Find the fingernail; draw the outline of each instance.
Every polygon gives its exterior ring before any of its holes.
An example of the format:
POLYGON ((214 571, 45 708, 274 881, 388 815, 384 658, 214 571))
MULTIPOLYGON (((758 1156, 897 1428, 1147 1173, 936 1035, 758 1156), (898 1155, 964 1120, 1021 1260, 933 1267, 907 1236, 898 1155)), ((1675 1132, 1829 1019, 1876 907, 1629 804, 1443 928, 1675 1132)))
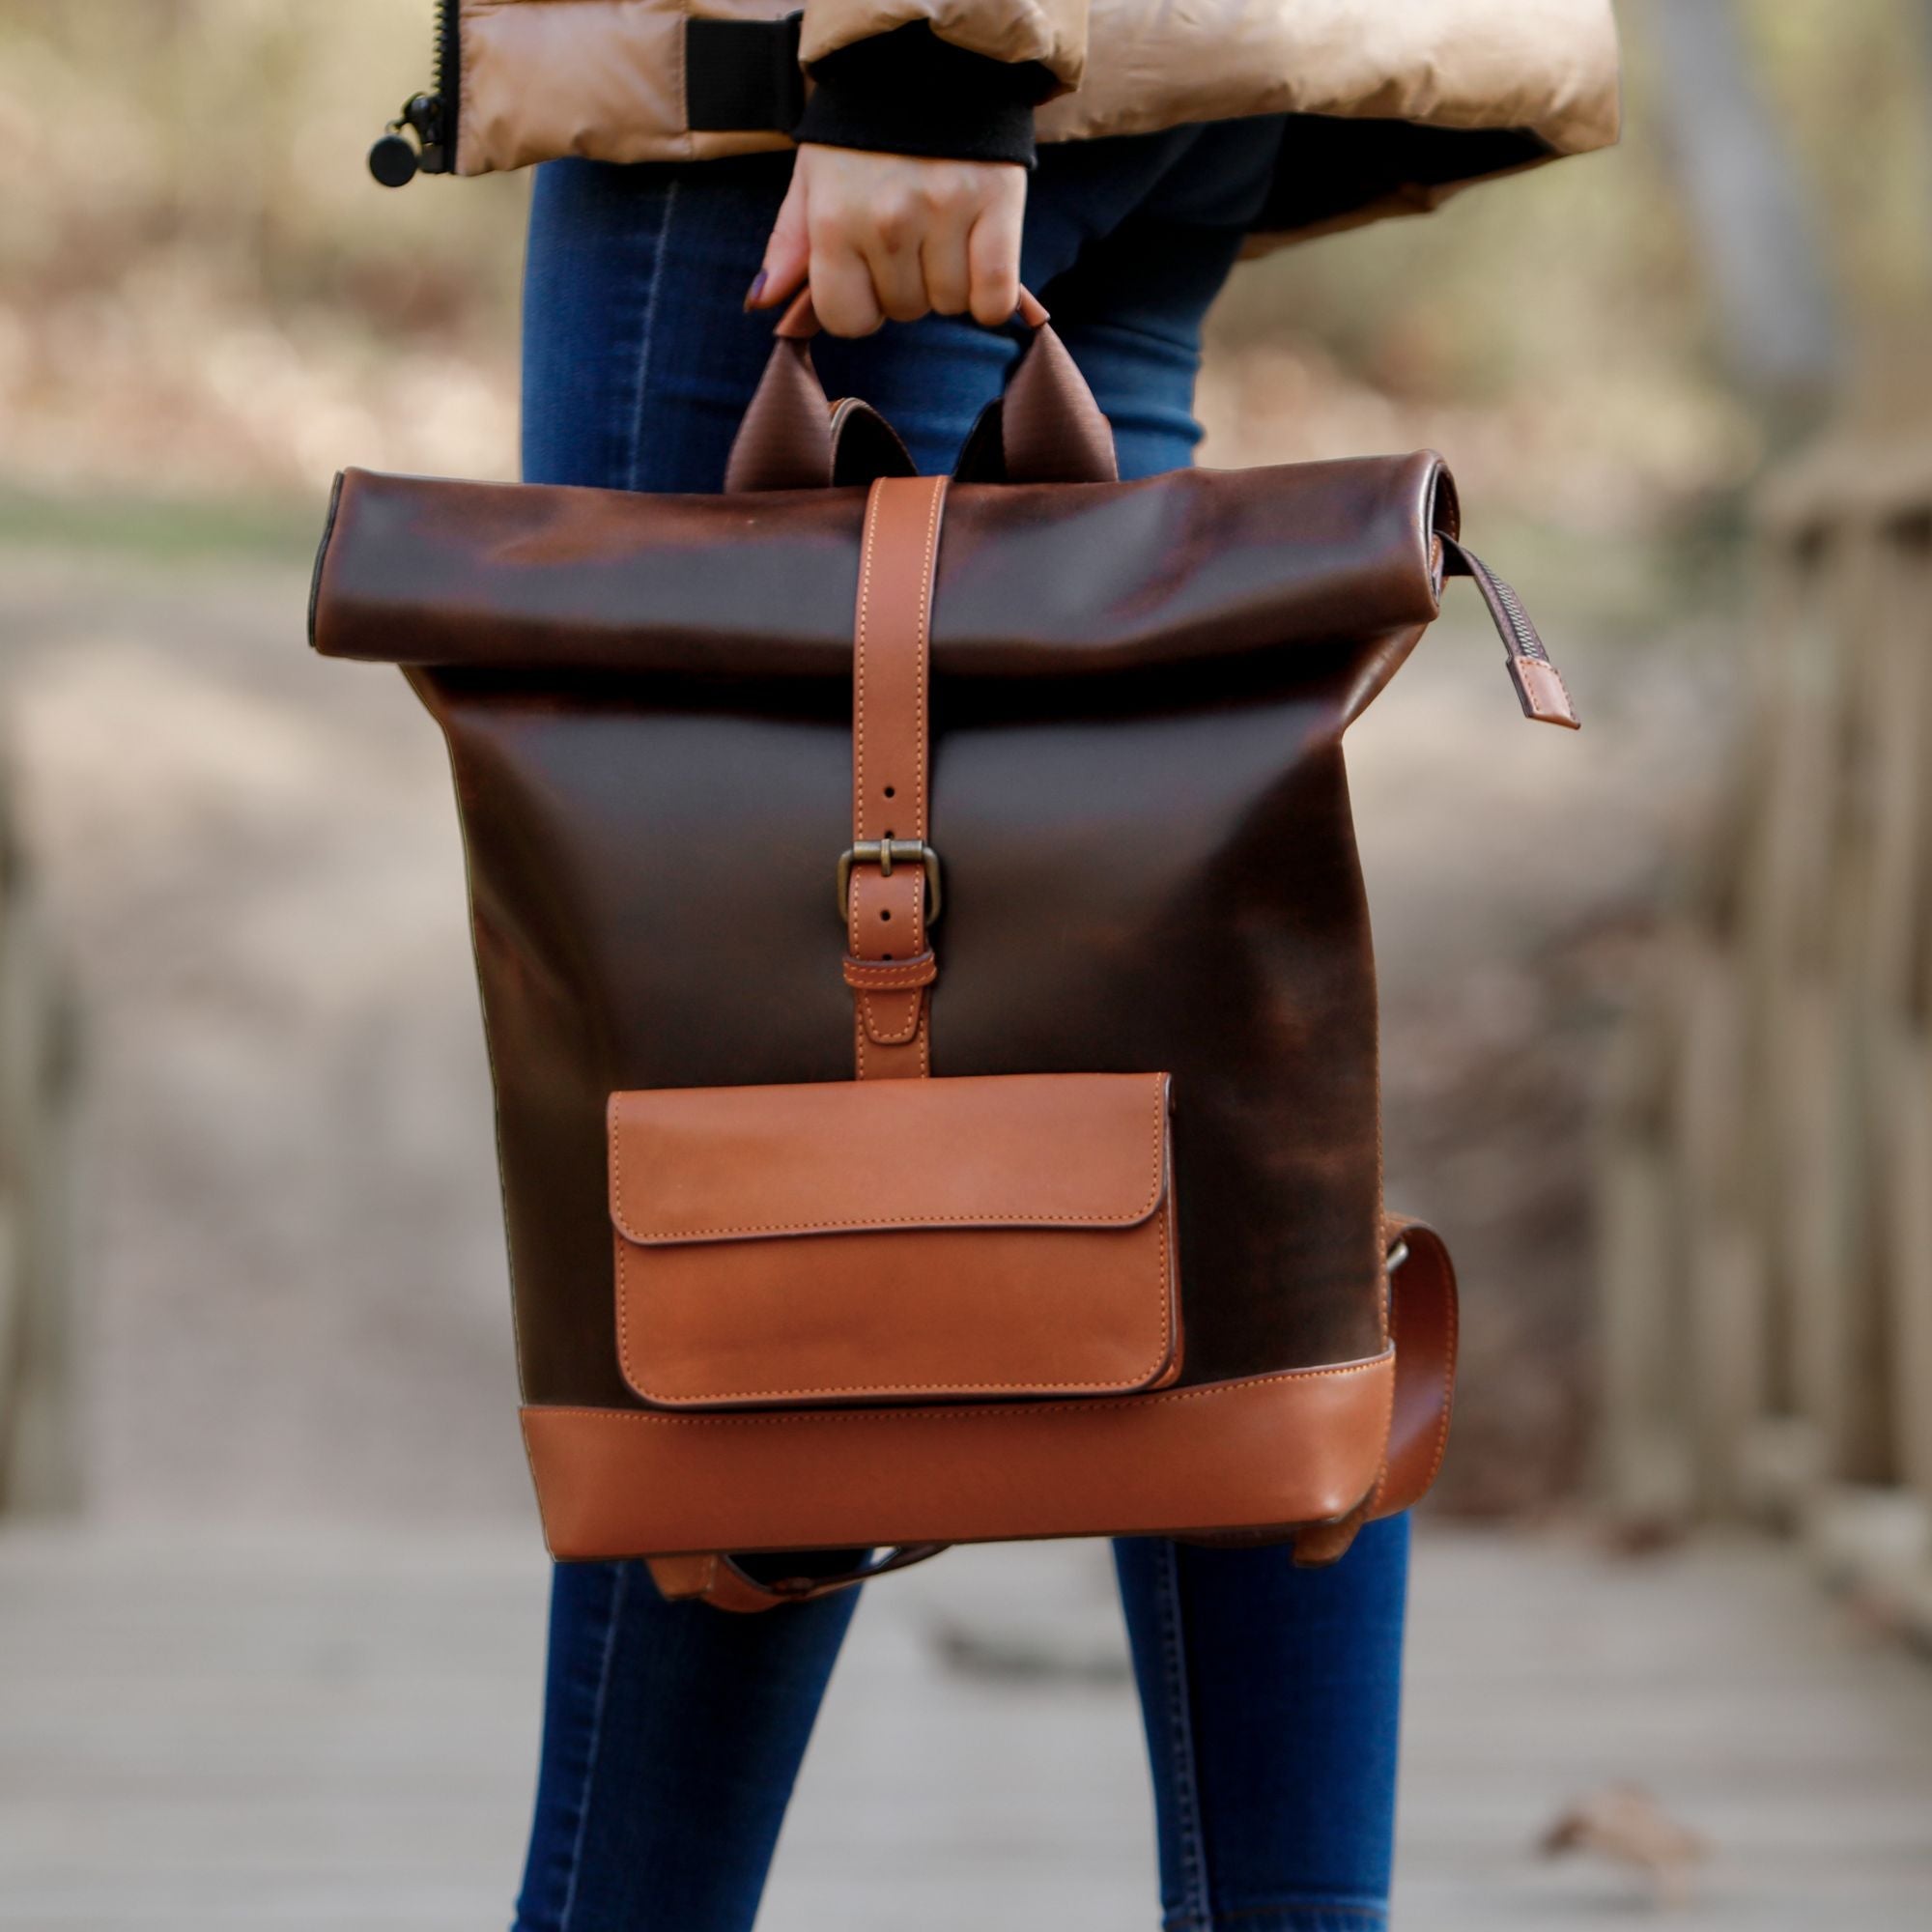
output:
POLYGON ((744 308, 749 311, 756 306, 762 296, 769 278, 767 271, 761 270, 753 280, 744 300, 744 308))

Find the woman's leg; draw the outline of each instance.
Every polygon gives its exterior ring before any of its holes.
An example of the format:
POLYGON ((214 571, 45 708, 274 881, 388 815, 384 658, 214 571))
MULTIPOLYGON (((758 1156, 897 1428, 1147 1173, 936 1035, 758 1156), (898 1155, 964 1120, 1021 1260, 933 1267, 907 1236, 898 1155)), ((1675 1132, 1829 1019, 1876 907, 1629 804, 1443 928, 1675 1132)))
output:
POLYGON ((1366 1932, 1384 1923, 1391 1870, 1408 1528, 1405 1516, 1364 1527, 1350 1552, 1330 1570, 1297 1570, 1287 1547, 1216 1550, 1145 1539, 1116 1544, 1116 1558, 1153 1772, 1166 1932, 1366 1932))
MULTIPOLYGON (((1153 1771, 1165 1922, 1170 1931, 1366 1932, 1383 1922, 1390 1876, 1407 1543, 1406 1518, 1368 1526, 1350 1554, 1329 1571, 1297 1571, 1286 1547, 1217 1550, 1154 1540, 1122 1541, 1115 1553, 1153 1771)), ((1074 267, 1045 293, 1059 327, 1115 427, 1123 475, 1143 474, 1187 462, 1199 433, 1191 415, 1201 320, 1227 273, 1272 167, 1272 124, 1252 122, 1198 130, 1123 220, 1082 245, 1074 267)), ((1094 200, 1063 182, 1042 212, 1052 225, 1071 228, 1094 200)), ((1099 149, 1067 151, 1067 169, 1105 170, 1099 149)))
MULTIPOLYGON (((853 1592, 749 1618, 662 1601, 641 1562, 561 1565, 554 1573, 539 1786, 516 1932, 741 1932, 752 1925, 792 1785, 857 1596, 853 1592)), ((770 319, 744 316, 739 303, 789 176, 784 156, 760 156, 693 169, 560 162, 538 170, 526 287, 524 463, 529 480, 659 491, 717 490, 731 439, 770 348, 770 319)))
POLYGON ((660 1600, 641 1562, 558 1565, 554 1581, 542 1750, 534 1822, 515 1932, 747 1932, 753 1923, 790 1792, 857 1596, 851 1592, 747 1617, 660 1600))

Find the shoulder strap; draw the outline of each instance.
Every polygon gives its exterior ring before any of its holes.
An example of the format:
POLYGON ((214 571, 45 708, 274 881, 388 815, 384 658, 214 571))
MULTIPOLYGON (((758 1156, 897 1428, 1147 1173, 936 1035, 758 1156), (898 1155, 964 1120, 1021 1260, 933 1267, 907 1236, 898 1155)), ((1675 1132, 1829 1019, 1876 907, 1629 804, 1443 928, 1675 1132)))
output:
POLYGON ((1458 1293, 1453 1263, 1439 1235, 1425 1223, 1402 1215, 1384 1216, 1391 1341, 1395 1353, 1395 1378, 1387 1448, 1378 1484, 1353 1511, 1334 1522, 1306 1525, 1294 1534, 1296 1564, 1318 1568, 1335 1562, 1347 1551, 1362 1523, 1403 1512, 1422 1498, 1440 1468, 1449 1434, 1458 1341, 1458 1293))

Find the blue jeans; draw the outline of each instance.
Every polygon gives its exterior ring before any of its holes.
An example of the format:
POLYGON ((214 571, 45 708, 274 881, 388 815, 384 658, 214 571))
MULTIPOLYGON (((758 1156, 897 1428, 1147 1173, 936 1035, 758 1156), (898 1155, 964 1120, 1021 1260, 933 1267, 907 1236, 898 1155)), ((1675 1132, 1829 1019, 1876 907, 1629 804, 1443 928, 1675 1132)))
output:
MULTIPOLYGON (((1333 1570, 1296 1571, 1284 1548, 1214 1550, 1146 1539, 1117 1543, 1116 1563, 1149 1746, 1168 1932, 1367 1932, 1384 1922, 1390 1874, 1407 1531, 1402 1519, 1370 1526, 1333 1570)), ((517 1932, 741 1932, 752 1925, 794 1778, 859 1592, 746 1618, 661 1601, 641 1563, 559 1565, 554 1579, 540 1779, 517 1932)), ((562 160, 538 171, 526 294, 524 469, 530 480, 658 491, 717 490, 733 432, 770 350, 770 321, 739 308, 788 179, 787 156, 727 161, 627 168, 562 160)), ((1044 150, 1031 192, 1022 266, 1116 429, 1123 475, 1184 466, 1200 435, 1191 409, 1203 317, 1226 276, 1273 169, 1280 124, 1265 118, 1044 150)), ((1018 351, 1009 335, 938 317, 854 344, 823 341, 814 350, 830 394, 861 393, 895 422, 924 470, 945 468, 1018 351)))

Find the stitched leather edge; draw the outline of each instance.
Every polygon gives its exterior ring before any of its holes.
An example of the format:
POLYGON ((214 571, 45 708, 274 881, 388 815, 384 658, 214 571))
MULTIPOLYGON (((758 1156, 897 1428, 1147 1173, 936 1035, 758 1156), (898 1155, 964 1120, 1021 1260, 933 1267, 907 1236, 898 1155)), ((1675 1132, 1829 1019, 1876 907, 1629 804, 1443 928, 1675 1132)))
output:
POLYGON ((1393 1362, 1393 1350, 1351 1362, 1282 1371, 1184 1388, 1052 1404, 939 1405, 750 1412, 673 1413, 648 1409, 613 1409, 591 1405, 556 1404, 526 1405, 539 1413, 600 1415, 612 1421, 664 1427, 723 1428, 854 1425, 914 1421, 923 1424, 994 1422, 1021 1408, 1031 1416, 1072 1421, 1131 1406, 1215 1400, 1280 1383, 1369 1375, 1393 1362))
POLYGON ((616 1311, 619 1366, 626 1382, 642 1400, 667 1407, 685 1409, 760 1402, 832 1400, 855 1401, 903 1395, 934 1399, 1030 1394, 1042 1396, 1129 1393, 1157 1386, 1176 1359, 1178 1298, 1174 1290, 1172 1216, 1162 1212, 1157 1221, 1159 1350, 1151 1366, 1133 1376, 1088 1382, 1071 1381, 936 1382, 859 1384, 672 1395, 646 1386, 632 1352, 630 1245, 620 1236, 615 1243, 616 1311))
POLYGON ((744 1239, 806 1235, 977 1228, 1059 1227, 1094 1230, 1128 1229, 1145 1223, 1158 1208, 1170 1188, 1167 1136, 1171 1077, 1164 1072, 1150 1076, 1154 1086, 1153 1169, 1147 1202, 1127 1213, 1068 1215, 983 1214, 916 1217, 896 1215, 849 1220, 757 1224, 693 1232, 640 1233, 632 1226, 624 1208, 622 1148, 617 1132, 616 1094, 607 1106, 606 1135, 609 1163, 611 1219, 624 1239, 640 1247, 706 1244, 744 1239))

